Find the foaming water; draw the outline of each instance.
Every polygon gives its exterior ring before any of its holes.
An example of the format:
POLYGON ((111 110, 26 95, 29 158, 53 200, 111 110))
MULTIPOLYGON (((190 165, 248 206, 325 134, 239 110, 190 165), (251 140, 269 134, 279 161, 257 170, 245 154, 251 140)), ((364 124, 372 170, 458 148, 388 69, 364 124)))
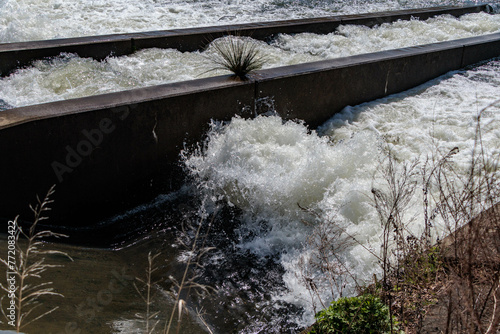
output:
POLYGON ((174 0, 95 0, 89 1, 67 0, 1 0, 0 5, 0 42, 13 42, 120 33, 159 30, 176 28, 276 20, 369 12, 424 7, 436 5, 453 5, 470 3, 466 1, 444 1, 414 0, 410 1, 392 0, 375 1, 371 0, 358 0, 351 2, 339 0, 328 1, 322 0, 250 0, 246 1, 238 0, 192 0, 188 1, 174 0))
MULTIPOLYGON (((202 52, 182 52, 171 49, 145 49, 128 56, 118 57, 109 57, 101 62, 88 58, 83 58, 70 54, 64 54, 50 60, 38 60, 31 67, 19 69, 8 77, 0 79, 0 98, 9 105, 17 107, 47 102, 94 95, 168 83, 195 79, 229 73, 221 71, 206 71, 211 65, 210 56, 214 51, 213 46, 202 52)), ((466 15, 458 18, 445 15, 423 21, 416 20, 400 21, 371 28, 360 26, 341 26, 335 33, 320 35, 307 33, 294 35, 279 35, 269 44, 259 41, 255 41, 261 54, 265 56, 266 61, 264 68, 277 67, 391 49, 487 34, 500 31, 500 15, 479 13, 466 15)))
POLYGON ((423 21, 415 19, 411 20, 402 20, 391 23, 385 23, 373 28, 357 25, 342 25, 333 33, 322 35, 307 33, 292 35, 282 34, 271 44, 285 50, 311 56, 311 60, 349 56, 353 55, 439 42, 455 39, 471 37, 498 32, 500 28, 500 15, 491 15, 484 13, 462 15, 459 19, 449 15, 443 15, 423 21))
POLYGON ((49 60, 41 60, 35 61, 32 67, 20 69, 8 77, 0 79, 0 94, 8 104, 17 107, 55 101, 120 91, 124 90, 198 78, 209 75, 202 72, 206 71, 201 68, 207 60, 198 53, 183 53, 176 50, 147 49, 126 57, 111 57, 101 62, 88 58, 82 58, 72 54, 63 54, 49 60))
MULTIPOLYGON (((347 108, 327 122, 316 131, 312 131, 302 124, 283 120, 278 116, 260 116, 254 119, 234 118, 229 124, 213 124, 204 148, 186 155, 186 166, 198 180, 199 184, 213 199, 241 209, 237 248, 242 252, 249 252, 258 257, 274 256, 284 271, 282 276, 285 287, 274 292, 272 297, 275 302, 288 303, 304 309, 303 315, 289 320, 305 326, 313 321, 310 295, 300 279, 300 259, 310 257, 313 250, 307 247, 305 242, 315 225, 333 219, 350 235, 354 235, 359 243, 345 249, 340 255, 343 262, 361 282, 380 272, 376 259, 370 252, 379 253, 381 228, 377 213, 373 206, 371 188, 382 182, 375 172, 383 159, 387 148, 391 150, 398 165, 420 158, 424 159, 437 151, 446 152, 455 147, 459 149, 453 160, 464 174, 470 161, 478 115, 483 108, 488 107, 482 114, 482 138, 485 149, 494 156, 500 156, 500 105, 494 103, 500 93, 500 61, 493 61, 477 68, 452 73, 409 91, 369 103, 347 108), (305 207, 316 214, 305 213, 300 207, 305 207)), ((421 206, 415 205, 410 209, 409 216, 417 217, 409 229, 421 232, 421 206)), ((327 301, 333 297, 325 286, 321 296, 327 301)), ((348 294, 355 291, 351 281, 343 292, 348 294)), ((437 226, 435 238, 439 236, 440 230, 437 226)))

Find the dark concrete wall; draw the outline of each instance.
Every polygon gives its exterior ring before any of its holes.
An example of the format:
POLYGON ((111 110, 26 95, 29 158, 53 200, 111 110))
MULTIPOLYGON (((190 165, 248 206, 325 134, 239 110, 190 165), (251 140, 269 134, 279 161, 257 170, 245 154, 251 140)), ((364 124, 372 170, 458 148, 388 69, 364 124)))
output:
POLYGON ((184 144, 206 132, 210 119, 228 119, 236 113, 246 117, 243 106, 253 104, 254 88, 252 82, 238 82, 225 77, 218 77, 98 96, 94 98, 83 98, 8 110, 1 114, 0 123, 4 125, 0 132, 0 141, 2 149, 2 163, 0 167, 0 176, 2 188, 0 195, 1 206, 0 217, 10 220, 20 213, 23 220, 32 218, 27 205, 33 203, 36 194, 44 195, 52 184, 56 184, 51 222, 69 226, 87 226, 150 198, 159 193, 159 189, 164 192, 178 185, 176 165, 184 144))
POLYGON ((500 56, 500 41, 498 38, 498 34, 490 34, 492 35, 481 36, 481 37, 465 39, 463 40, 464 50, 462 61, 462 67, 469 65, 491 58, 500 56))
POLYGON ((240 81, 227 76, 196 80, 90 97, 6 110, 0 113, 0 146, 2 150, 2 161, 0 165, 1 203, 0 218, 10 219, 20 212, 23 219, 30 219, 27 204, 32 202, 36 194, 43 195, 52 184, 57 184, 51 221, 66 226, 90 226, 100 220, 153 197, 159 193, 174 189, 183 181, 177 179, 179 153, 185 143, 193 143, 202 139, 210 120, 228 120, 237 113, 247 118, 261 111, 258 107, 261 98, 273 99, 276 110, 286 119, 303 119, 311 127, 317 126, 348 105, 354 105, 408 89, 452 70, 500 55, 500 33, 492 35, 408 48, 259 71, 249 81, 240 81))
POLYGON ((208 27, 146 32, 51 40, 0 44, 0 76, 7 75, 17 68, 29 65, 33 60, 56 56, 63 52, 75 53, 82 57, 90 57, 101 60, 110 55, 118 56, 132 53, 139 49, 155 47, 162 48, 173 48, 182 51, 195 51, 203 48, 214 39, 230 33, 251 36, 257 39, 266 40, 279 33, 291 34, 305 32, 319 33, 321 34, 333 32, 341 24, 352 24, 372 26, 388 22, 413 18, 425 19, 438 15, 447 14, 458 16, 468 13, 484 11, 491 11, 487 4, 458 7, 440 7, 365 14, 340 16, 282 21, 208 27))
POLYGON ((355 105, 409 89, 451 71, 485 60, 500 56, 500 33, 490 35, 400 49, 386 51, 293 66, 283 67, 262 71, 256 83, 257 98, 272 97, 278 113, 288 118, 305 120, 311 127, 316 127, 323 123, 333 115, 349 105, 355 105))
POLYGON ((449 42, 441 44, 394 50, 306 64, 297 68, 293 66, 278 68, 267 71, 258 82, 258 97, 272 96, 278 113, 289 118, 303 119, 312 127, 318 126, 348 105, 355 105, 409 89, 445 73, 462 67, 463 45, 457 42, 449 42))

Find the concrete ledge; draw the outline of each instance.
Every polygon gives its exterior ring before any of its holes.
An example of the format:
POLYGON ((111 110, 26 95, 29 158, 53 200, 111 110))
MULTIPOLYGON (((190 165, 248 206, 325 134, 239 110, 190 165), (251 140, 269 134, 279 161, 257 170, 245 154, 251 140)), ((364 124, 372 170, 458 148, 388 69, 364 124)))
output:
POLYGON ((500 55, 500 33, 492 35, 362 55, 259 71, 249 81, 242 81, 226 76, 190 81, 7 110, 0 113, 0 140, 3 162, 0 166, 1 201, 0 218, 11 219, 21 213, 21 219, 28 219, 32 216, 27 207, 37 193, 43 195, 52 184, 57 184, 51 221, 63 226, 88 227, 105 218, 152 198, 158 193, 176 189, 182 182, 179 171, 179 151, 187 144, 200 141, 206 132, 210 120, 228 120, 236 114, 249 118, 260 112, 259 101, 264 98, 273 99, 276 110, 286 119, 302 119, 311 127, 317 126, 348 105, 354 105, 408 89, 452 70, 500 55))
POLYGON ((13 219, 17 214, 21 214, 21 219, 28 220, 32 217, 27 205, 33 202, 36 194, 43 196, 52 184, 57 184, 51 221, 64 226, 90 226, 103 219, 152 198, 161 191, 165 192, 182 184, 177 168, 179 153, 185 143, 198 139, 207 130, 210 119, 229 119, 236 113, 248 118, 244 106, 253 104, 254 86, 252 82, 239 82, 226 77, 217 77, 176 84, 153 87, 131 91, 57 102, 8 110, 2 117, 0 136, 4 163, 0 164, 1 194, 2 207, 0 215, 3 219, 13 219))
POLYGON ((283 33, 290 34, 308 32, 323 34, 333 32, 341 24, 351 24, 372 26, 383 23, 414 18, 425 19, 438 15, 449 14, 457 17, 467 13, 486 11, 490 13, 491 7, 485 4, 457 7, 444 6, 440 7, 351 15, 281 21, 182 29, 87 37, 0 44, 0 76, 6 76, 17 68, 27 66, 34 60, 57 56, 62 52, 75 53, 82 57, 89 57, 101 60, 111 55, 118 56, 130 54, 140 49, 155 47, 162 48, 173 48, 182 51, 193 51, 202 49, 212 40, 227 34, 238 34, 264 40, 271 38, 274 34, 283 33))
POLYGON ((464 52, 462 62, 462 67, 477 63, 486 59, 492 58, 500 56, 500 45, 499 34, 491 34, 489 35, 482 36, 475 38, 469 38, 463 40, 464 48, 464 52))
MULTIPOLYGON (((257 82, 257 97, 263 97, 272 96, 278 113, 292 119, 303 119, 312 127, 317 127, 348 105, 356 105, 409 89, 450 71, 463 67, 464 42, 474 43, 468 39, 393 50, 323 61, 319 62, 271 69, 263 72, 257 82)), ((485 44, 497 44, 500 40, 500 34, 495 34, 488 43, 482 43, 478 41, 474 56, 483 60, 493 57, 489 51, 485 55, 480 52, 485 44)), ((500 55, 500 49, 497 49, 497 55, 500 55)))

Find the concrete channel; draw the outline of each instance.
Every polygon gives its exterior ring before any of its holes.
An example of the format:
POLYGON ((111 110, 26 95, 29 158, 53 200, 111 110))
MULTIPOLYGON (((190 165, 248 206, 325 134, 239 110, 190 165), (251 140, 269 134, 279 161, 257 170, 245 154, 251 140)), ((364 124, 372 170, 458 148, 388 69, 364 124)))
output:
POLYGON ((228 34, 237 34, 243 36, 250 36, 255 39, 266 40, 280 33, 290 34, 307 32, 321 34, 325 34, 335 31, 339 25, 364 25, 370 27, 399 20, 408 20, 413 18, 423 20, 436 16, 446 14, 458 17, 464 14, 484 11, 489 12, 493 9, 486 4, 458 7, 452 7, 448 6, 374 13, 281 21, 207 27, 108 35, 13 43, 0 44, 0 75, 4 77, 16 69, 30 64, 33 60, 56 56, 63 52, 75 53, 82 57, 90 57, 100 61, 111 55, 116 56, 128 55, 138 50, 152 47, 177 49, 184 52, 202 49, 213 40, 228 34))
MULTIPOLYGON (((285 119, 301 119, 314 128, 348 105, 355 105, 409 89, 448 72, 500 55, 500 33, 490 35, 348 57, 258 71, 248 80, 244 81, 227 76, 214 77, 12 109, 0 112, 0 142, 3 158, 0 170, 2 190, 0 216, 2 220, 12 219, 20 213, 22 220, 29 220, 32 216, 28 209, 36 194, 43 196, 53 184, 57 184, 50 219, 53 228, 75 227, 72 237, 84 236, 98 222, 150 199, 159 194, 177 189, 182 182, 179 164, 179 152, 185 145, 201 141, 211 119, 230 120, 232 116, 252 117, 265 110, 266 102, 272 101, 277 112, 285 119)), ((423 12, 427 18, 433 10, 386 13, 375 16, 371 14, 345 17, 329 18, 330 21, 345 22, 349 19, 364 20, 369 24, 386 20, 390 17, 399 19, 414 17, 423 12)), ((97 37, 88 49, 79 44, 82 49, 93 51, 95 57, 103 56, 122 42, 112 41, 97 37)), ((163 48, 172 43, 152 33, 143 33, 144 40, 134 42, 141 47, 153 47, 155 38, 163 48)), ((278 33, 281 24, 284 32, 290 31, 290 20, 286 23, 265 23, 267 34, 278 33)), ((487 10, 487 6, 460 8, 457 12, 487 10)), ((39 48, 35 48, 29 57, 47 56, 46 50, 38 54, 39 48)), ((3 45, 3 51, 20 46, 18 42, 16 46, 3 45)), ((56 53, 66 50, 66 46, 56 46, 56 53)), ((434 14, 452 10, 441 8, 434 14)), ((223 34, 224 28, 212 28, 223 34)), ((208 34, 207 28, 198 30, 208 34)), ((260 24, 252 24, 253 30, 260 24)))

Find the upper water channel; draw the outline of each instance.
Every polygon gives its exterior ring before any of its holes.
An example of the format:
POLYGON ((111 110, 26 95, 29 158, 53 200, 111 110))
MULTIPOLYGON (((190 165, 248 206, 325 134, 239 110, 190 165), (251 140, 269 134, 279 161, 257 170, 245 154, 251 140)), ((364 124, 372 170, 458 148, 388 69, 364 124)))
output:
MULTIPOLYGON (((0 97, 6 107, 17 107, 118 91, 231 73, 220 70, 210 70, 216 66, 213 62, 216 50, 212 44, 206 50, 199 52, 183 52, 173 49, 145 49, 128 56, 110 57, 101 62, 90 58, 81 58, 74 54, 63 54, 52 59, 35 61, 33 66, 17 70, 9 76, 0 79, 0 97)), ((371 28, 357 25, 342 25, 333 33, 325 35, 306 33, 292 35, 280 34, 267 43, 262 41, 252 40, 247 42, 253 43, 264 61, 263 68, 270 68, 406 47, 445 41, 494 33, 500 31, 500 15, 477 13, 456 18, 450 15, 444 15, 423 21, 418 20, 400 21, 371 28)), ((225 43, 217 39, 214 43, 225 43)))
POLYGON ((477 1, 399 0, 356 0, 352 1, 334 0, 192 0, 185 1, 177 0, 113 0, 87 0, 83 1, 73 0, 1 0, 0 5, 0 42, 3 43, 110 34, 220 25, 253 22, 283 20, 349 14, 438 6, 472 4, 477 4, 477 1))

